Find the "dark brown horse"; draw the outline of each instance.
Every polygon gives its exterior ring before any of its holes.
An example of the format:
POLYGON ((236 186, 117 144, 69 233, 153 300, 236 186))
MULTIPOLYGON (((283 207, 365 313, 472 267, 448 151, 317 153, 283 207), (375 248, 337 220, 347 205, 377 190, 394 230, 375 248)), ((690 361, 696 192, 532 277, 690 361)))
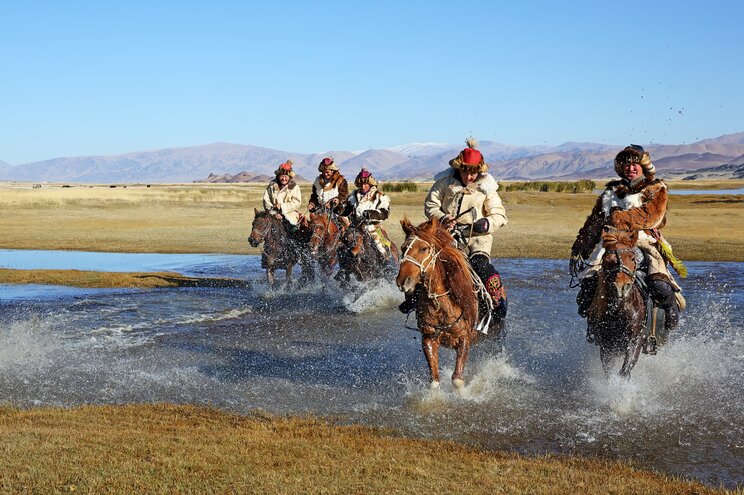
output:
POLYGON ((396 281, 400 290, 410 295, 417 290, 416 316, 419 330, 422 335, 422 346, 430 371, 432 388, 439 387, 439 345, 454 349, 456 353, 455 368, 452 377, 453 386, 458 390, 464 386, 463 374, 465 365, 471 346, 477 335, 475 328, 478 315, 478 302, 474 286, 474 275, 464 255, 455 248, 452 236, 435 218, 416 227, 405 217, 401 222, 406 239, 402 247, 403 255, 396 281))
POLYGON ((606 227, 602 237, 604 252, 596 290, 588 316, 588 324, 593 332, 600 350, 600 357, 605 373, 609 374, 614 360, 619 356, 625 356, 619 374, 628 379, 646 340, 646 302, 640 289, 635 283, 639 252, 635 247, 639 232, 618 230, 612 227, 606 227))
POLYGON ((284 221, 268 212, 255 209, 255 215, 252 225, 252 229, 248 241, 251 246, 258 247, 260 243, 264 242, 261 264, 266 269, 267 281, 272 288, 276 282, 274 273, 277 269, 285 270, 287 286, 292 281, 292 269, 300 260, 303 247, 300 240, 291 236, 284 221))
POLYGON ((308 229, 310 233, 309 245, 308 246, 311 254, 317 260, 320 269, 326 276, 330 276, 337 261, 337 252, 342 234, 342 228, 338 221, 332 218, 330 211, 326 211, 319 213, 310 213, 308 220, 308 229))
POLYGON ((354 279, 361 282, 384 278, 395 272, 398 266, 400 256, 396 245, 390 240, 389 254, 386 258, 379 252, 372 237, 363 225, 350 225, 341 237, 341 241, 338 250, 339 271, 335 278, 342 283, 348 282, 354 279))

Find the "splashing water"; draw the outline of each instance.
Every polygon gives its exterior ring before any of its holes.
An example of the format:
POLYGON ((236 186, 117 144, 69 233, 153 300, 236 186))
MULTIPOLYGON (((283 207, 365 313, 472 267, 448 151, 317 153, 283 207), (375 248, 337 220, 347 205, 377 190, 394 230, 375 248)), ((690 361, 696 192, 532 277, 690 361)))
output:
MULTIPOLYGON (((441 388, 431 391, 419 333, 404 328, 405 317, 395 310, 403 296, 390 281, 344 291, 324 280, 303 288, 269 290, 262 282, 249 289, 191 288, 126 291, 60 292, 45 296, 37 290, 25 291, 0 287, 0 396, 3 402, 22 406, 94 404, 157 401, 211 405, 242 413, 258 408, 278 413, 311 413, 398 430, 411 436, 450 439, 490 449, 507 449, 532 454, 555 452, 625 459, 672 474, 692 476, 712 485, 744 483, 744 391, 744 350, 742 306, 744 263, 690 263, 690 278, 683 283, 690 307, 657 356, 642 355, 629 381, 603 375, 597 349, 584 341, 584 321, 575 315, 574 291, 568 289, 562 261, 500 260, 499 268, 509 289, 510 303, 506 352, 499 354, 485 342, 474 347, 466 367, 464 389, 456 392, 449 381, 454 365, 454 351, 441 350, 441 388)), ((257 261, 235 264, 235 273, 224 265, 195 267, 201 273, 264 278, 257 261)))

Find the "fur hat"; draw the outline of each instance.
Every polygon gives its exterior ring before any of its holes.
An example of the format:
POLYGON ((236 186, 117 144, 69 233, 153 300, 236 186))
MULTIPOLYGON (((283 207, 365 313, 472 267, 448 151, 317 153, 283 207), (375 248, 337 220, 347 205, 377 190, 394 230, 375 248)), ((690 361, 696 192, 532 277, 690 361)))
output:
POLYGON ((450 166, 458 170, 463 170, 467 172, 484 173, 488 170, 489 166, 484 160, 482 153, 476 149, 478 144, 477 140, 471 136, 466 139, 466 148, 461 151, 457 157, 449 161, 450 166))
POLYGON ((623 171, 623 166, 629 163, 639 163, 642 168, 644 176, 651 179, 655 174, 655 167, 651 161, 649 153, 645 151, 642 146, 631 144, 620 152, 619 152, 614 161, 614 168, 617 175, 624 178, 623 171))
POLYGON ((319 164, 318 169, 321 173, 325 170, 329 170, 338 171, 339 169, 335 164, 334 159, 331 157, 325 157, 327 158, 323 158, 319 164))
POLYGON ((292 169, 293 162, 291 160, 287 160, 287 161, 281 164, 278 169, 274 172, 277 178, 281 175, 289 175, 290 179, 295 177, 295 174, 292 169))
POLYGON ((371 186, 377 186, 377 181, 372 175, 366 168, 362 168, 358 175, 356 177, 354 183, 357 188, 360 188, 362 184, 368 184, 371 186))

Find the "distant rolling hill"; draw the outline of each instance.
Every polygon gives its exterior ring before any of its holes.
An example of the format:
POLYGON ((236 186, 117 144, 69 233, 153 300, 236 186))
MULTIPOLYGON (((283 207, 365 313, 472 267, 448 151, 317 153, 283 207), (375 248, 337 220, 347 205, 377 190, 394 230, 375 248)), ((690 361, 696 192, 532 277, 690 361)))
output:
MULTIPOLYGON (((229 180, 238 180, 236 176, 252 181, 272 177, 277 166, 288 159, 293 159, 297 175, 312 181, 318 174, 317 165, 324 156, 332 156, 348 179, 352 180, 362 167, 369 168, 377 178, 384 180, 431 180, 437 174, 448 168, 448 161, 462 149, 462 144, 418 143, 356 153, 347 151, 329 151, 325 153, 296 153, 255 146, 226 143, 215 143, 209 145, 135 152, 113 156, 90 156, 59 158, 13 166, 0 162, 0 180, 114 183, 129 182, 180 182, 207 181, 210 176, 230 176, 229 180)), ((524 180, 584 178, 600 178, 612 175, 612 162, 616 154, 624 146, 570 141, 557 146, 512 146, 484 140, 479 147, 490 164, 492 173, 499 179, 524 180)), ((646 145, 659 173, 694 175, 693 171, 733 164, 744 154, 744 132, 687 144, 671 145, 646 145)))

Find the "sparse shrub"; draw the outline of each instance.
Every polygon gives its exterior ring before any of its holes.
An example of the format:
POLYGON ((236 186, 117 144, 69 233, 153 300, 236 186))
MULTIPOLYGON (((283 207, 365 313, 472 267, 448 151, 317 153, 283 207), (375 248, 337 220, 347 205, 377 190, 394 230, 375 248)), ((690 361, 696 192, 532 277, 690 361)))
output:
POLYGON ((393 182, 391 183, 383 183, 381 187, 383 192, 404 192, 402 191, 411 192, 417 192, 418 190, 417 184, 413 182, 393 182))
POLYGON ((552 181, 542 181, 520 182, 506 184, 502 187, 505 192, 514 191, 528 191, 551 192, 565 192, 570 193, 591 192, 597 187, 594 181, 586 179, 570 182, 552 181))

